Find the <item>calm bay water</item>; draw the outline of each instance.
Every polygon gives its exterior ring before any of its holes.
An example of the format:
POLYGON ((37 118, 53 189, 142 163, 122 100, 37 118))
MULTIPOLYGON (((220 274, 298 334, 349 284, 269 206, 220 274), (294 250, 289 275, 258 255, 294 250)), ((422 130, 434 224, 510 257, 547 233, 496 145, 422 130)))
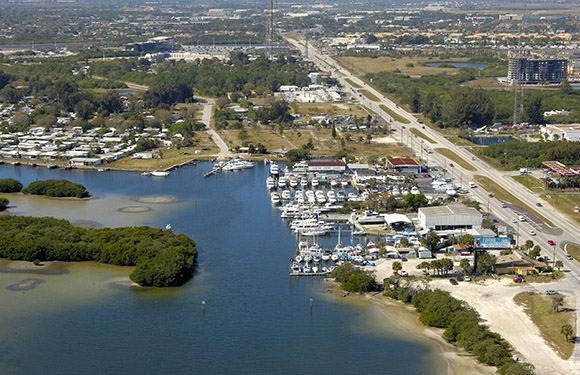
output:
POLYGON ((203 173, 211 168, 207 162, 177 170, 167 178, 142 177, 137 173, 47 170, 22 167, 0 166, 0 176, 19 179, 24 185, 37 179, 64 178, 83 184, 97 199, 80 202, 10 195, 11 213, 38 216, 51 216, 112 226, 147 225, 162 227, 171 222, 174 231, 196 239, 200 253, 198 271, 193 281, 179 289, 135 289, 114 285, 111 281, 127 279, 130 269, 89 263, 59 265, 50 272, 9 272, 6 260, 0 263, 0 374, 69 374, 88 373, 111 374, 224 374, 241 373, 264 374, 326 373, 341 374, 435 374, 444 364, 434 349, 409 337, 373 306, 328 293, 325 285, 315 278, 289 278, 287 261, 294 253, 295 238, 270 204, 265 185, 267 169, 260 165, 252 170, 203 178, 203 173), (12 291, 6 288, 29 277, 43 280, 34 290, 12 291), (141 204, 134 199, 152 196, 169 196, 177 199, 174 204, 141 204), (148 206, 152 211, 137 214, 118 212, 119 207, 148 206))

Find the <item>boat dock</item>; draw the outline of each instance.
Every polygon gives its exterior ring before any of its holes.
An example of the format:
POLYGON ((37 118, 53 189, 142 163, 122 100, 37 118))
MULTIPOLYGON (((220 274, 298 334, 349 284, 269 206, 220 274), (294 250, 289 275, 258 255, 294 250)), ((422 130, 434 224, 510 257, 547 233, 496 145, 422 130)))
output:
POLYGON ((214 174, 216 174, 222 171, 222 165, 218 164, 215 164, 211 170, 207 172, 202 176, 207 177, 208 177, 214 174))
POLYGON ((330 273, 329 271, 325 272, 316 272, 318 273, 310 272, 292 272, 291 270, 290 275, 291 276, 326 276, 330 275, 330 273))

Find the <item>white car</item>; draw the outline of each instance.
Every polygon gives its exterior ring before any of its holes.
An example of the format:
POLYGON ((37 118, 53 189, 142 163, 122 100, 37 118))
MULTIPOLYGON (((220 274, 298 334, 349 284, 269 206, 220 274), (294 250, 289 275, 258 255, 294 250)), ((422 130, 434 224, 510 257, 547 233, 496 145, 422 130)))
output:
POLYGON ((408 276, 408 275, 407 271, 403 270, 402 269, 399 273, 400 276, 408 276))
POLYGON ((515 218, 513 218, 511 219, 512 223, 517 223, 517 219, 515 218))
POLYGON ((536 234, 534 230, 530 230, 529 233, 530 235, 535 236, 536 234))

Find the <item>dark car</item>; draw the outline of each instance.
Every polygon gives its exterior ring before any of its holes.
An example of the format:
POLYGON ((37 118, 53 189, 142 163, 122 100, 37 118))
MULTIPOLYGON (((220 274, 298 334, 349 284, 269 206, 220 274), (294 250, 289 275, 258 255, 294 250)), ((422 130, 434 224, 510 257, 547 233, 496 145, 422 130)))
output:
POLYGON ((460 276, 458 276, 457 279, 457 281, 463 281, 463 278, 460 276))
POLYGON ((542 203, 538 202, 536 204, 537 207, 542 207, 542 203))
POLYGON ((401 261, 406 262, 407 260, 407 258, 403 258, 405 257, 401 258, 401 261))
POLYGON ((458 282, 454 279, 449 279, 449 282, 453 285, 458 285, 458 282))

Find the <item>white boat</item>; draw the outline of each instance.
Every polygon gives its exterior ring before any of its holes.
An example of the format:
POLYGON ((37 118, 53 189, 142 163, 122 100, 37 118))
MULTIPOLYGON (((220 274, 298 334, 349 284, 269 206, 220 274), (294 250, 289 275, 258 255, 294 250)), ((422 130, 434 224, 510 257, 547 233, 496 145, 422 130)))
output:
POLYGON ((269 176, 266 181, 267 188, 269 189, 273 189, 275 186, 275 179, 271 176, 269 176))
POLYGON ((304 190, 308 185, 308 181, 307 176, 306 178, 305 176, 301 178, 300 183, 301 186, 304 190))
POLYGON ((331 255, 329 253, 325 252, 324 254, 323 252, 322 258, 321 256, 322 260, 323 261, 329 261, 331 259, 331 255))
POLYGON ((332 257, 330 257, 333 262, 337 262, 338 261, 340 257, 339 254, 333 252, 331 256, 332 257))
POLYGON ((280 178, 278 180, 278 186, 281 188, 283 188, 287 186, 287 181, 288 181, 286 177, 284 176, 280 176, 280 178))
POLYGON ((298 186, 298 180, 295 176, 291 176, 293 177, 290 177, 289 182, 290 187, 295 188, 298 186))
POLYGON ((270 166, 270 174, 273 175, 277 176, 279 173, 279 166, 277 164, 273 163, 270 166))
POLYGON ((418 187, 414 186, 414 188, 413 186, 410 192, 412 194, 420 194, 420 189, 419 191, 418 187))
POLYGON ((293 262, 295 263, 292 263, 291 269, 293 273, 300 273, 302 269, 301 268, 299 263, 297 262, 293 262))
POLYGON ((339 202, 342 202, 346 200, 346 196, 344 192, 343 191, 339 191, 336 193, 336 197, 339 202))
POLYGON ((331 190, 327 192, 327 198, 329 203, 333 203, 337 202, 337 200, 336 193, 332 190, 331 190))
POLYGON ((155 177, 165 177, 169 176, 170 172, 171 171, 152 171, 150 174, 155 177))
POLYGON ((290 200, 291 198, 291 192, 288 190, 283 190, 281 194, 281 198, 285 200, 290 200))
POLYGON ((316 201, 319 203, 325 203, 326 201, 326 197, 323 191, 319 190, 315 192, 316 201))
POLYGON ((348 180, 343 180, 345 179, 341 180, 341 184, 343 188, 348 186, 349 182, 348 180))
POLYGON ((313 273, 317 273, 319 269, 319 267, 315 265, 313 266, 312 267, 312 271, 313 273))
POLYGON ((298 203, 302 204, 306 201, 305 200, 304 192, 299 190, 299 191, 296 192, 295 197, 295 201, 298 203))
POLYGON ((250 168, 254 168, 255 167, 255 163, 250 161, 242 161, 243 168, 248 169, 250 168))
POLYGON ((271 196, 271 202, 274 204, 279 204, 281 200, 281 199, 280 195, 276 192, 273 192, 271 196))
POLYGON ((365 211, 363 215, 358 218, 358 223, 362 225, 375 225, 384 224, 386 223, 385 218, 385 216, 376 212, 371 212, 365 211))
POLYGON ((313 178, 311 181, 312 188, 313 187, 317 187, 320 183, 318 179, 317 178, 313 178))
POLYGON ((167 224, 165 228, 165 229, 169 230, 173 229, 172 228, 171 224, 167 224))
POLYGON ((338 183, 336 179, 331 179, 330 182, 330 186, 333 187, 337 187, 338 185, 338 183))

